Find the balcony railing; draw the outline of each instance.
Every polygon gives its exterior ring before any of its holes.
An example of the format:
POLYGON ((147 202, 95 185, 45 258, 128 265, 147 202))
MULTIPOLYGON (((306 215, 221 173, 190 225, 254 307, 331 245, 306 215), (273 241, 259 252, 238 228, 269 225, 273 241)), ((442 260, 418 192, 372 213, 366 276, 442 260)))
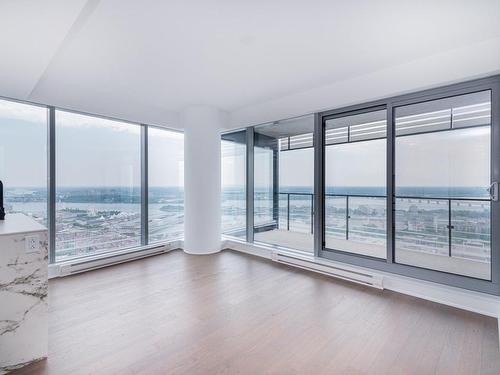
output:
POLYGON ((395 203, 395 226, 396 248, 424 252, 433 254, 444 255, 480 261, 489 261, 490 257, 491 226, 491 215, 490 198, 463 198, 431 197, 397 196, 395 203))
MULTIPOLYGON (((451 198, 412 196, 396 196, 395 201, 396 247, 408 250, 486 261, 490 258, 490 198, 451 198)), ((370 243, 386 244, 386 195, 325 194, 325 236, 335 238, 370 243)), ((280 198, 278 228, 290 231, 314 233, 314 193, 280 192, 280 198)))
MULTIPOLYGON (((279 192, 281 202, 281 197, 286 197, 286 230, 290 230, 291 215, 290 204, 291 200, 294 201, 303 201, 300 199, 296 199, 302 197, 306 197, 305 200, 310 202, 310 208, 305 209, 308 213, 308 218, 310 222, 309 229, 311 234, 313 233, 314 221, 314 194, 310 193, 283 192, 279 192)), ((279 227, 281 228, 280 224, 282 208, 280 203, 280 214, 279 227)), ((299 211, 299 215, 303 214, 299 211)), ((292 218, 293 220, 293 213, 292 218)))
MULTIPOLYGON (((310 193, 286 192, 280 192, 280 201, 282 196, 284 196, 286 201, 286 213, 282 216, 283 210, 280 203, 280 228, 286 227, 286 230, 290 230, 290 224, 293 223, 294 216, 296 217, 304 214, 303 205, 300 213, 294 215, 292 210, 293 204, 291 206, 291 201, 301 201, 306 200, 310 202, 310 206, 307 210, 309 217, 305 221, 310 223, 310 233, 312 234, 314 230, 314 194, 310 193), (281 225, 281 219, 284 215, 286 218, 285 225, 281 225), (300 197, 308 197, 301 200, 300 197)), ((384 199, 385 202, 385 196, 373 195, 372 196, 351 194, 325 194, 328 203, 328 198, 332 199, 341 199, 344 203, 339 205, 345 222, 345 228, 341 229, 347 241, 350 235, 360 231, 350 228, 350 220, 352 216, 352 210, 350 210, 350 203, 355 199, 384 199)), ((332 233, 339 233, 334 231, 332 233)))

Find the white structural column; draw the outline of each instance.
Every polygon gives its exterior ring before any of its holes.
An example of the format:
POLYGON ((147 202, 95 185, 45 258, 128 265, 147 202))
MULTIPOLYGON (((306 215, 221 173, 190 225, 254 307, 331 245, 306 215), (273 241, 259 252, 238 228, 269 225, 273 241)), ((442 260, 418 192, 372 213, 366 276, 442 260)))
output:
POLYGON ((225 113, 215 108, 209 107, 190 107, 183 111, 181 117, 184 127, 184 173, 185 209, 184 252, 191 254, 211 254, 221 250, 221 149, 220 132, 226 120, 225 113))

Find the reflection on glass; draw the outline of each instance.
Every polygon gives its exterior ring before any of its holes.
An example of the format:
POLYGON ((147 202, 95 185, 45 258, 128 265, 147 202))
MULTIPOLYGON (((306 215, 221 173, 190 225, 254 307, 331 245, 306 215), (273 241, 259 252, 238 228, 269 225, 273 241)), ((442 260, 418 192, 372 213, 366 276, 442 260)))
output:
POLYGON ((149 190, 148 195, 149 200, 148 213, 149 243, 164 241, 182 238, 184 231, 184 200, 183 177, 183 146, 184 135, 180 133, 153 127, 148 127, 148 185, 149 190))
POLYGON ((397 137, 395 145, 397 153, 395 167, 396 196, 407 196, 481 198, 489 198, 487 190, 490 179, 489 175, 490 155, 490 126, 484 127, 461 129, 397 137))
POLYGON ((395 176, 396 210, 395 256, 396 262, 484 279, 490 279, 490 233, 490 199, 487 189, 490 184, 490 91, 470 94, 396 108, 395 176))
POLYGON ((3 100, 0 100, 0 178, 4 185, 4 207, 7 213, 24 213, 46 226, 47 210, 47 109, 41 107, 3 100))
POLYGON ((223 234, 244 239, 246 238, 246 131, 232 133, 223 135, 221 142, 221 178, 222 194, 221 199, 222 215, 221 222, 223 234))
POLYGON ((313 137, 314 123, 312 115, 255 127, 254 150, 254 168, 255 172, 254 193, 254 233, 255 241, 312 253, 313 247, 313 177, 314 166, 313 137))
POLYGON ((59 261, 141 245, 140 167, 140 126, 57 110, 56 115, 56 242, 56 261, 59 261))
POLYGON ((386 110, 380 110, 360 114, 329 119, 325 122, 325 248, 386 259, 386 110))
POLYGON ((284 229, 295 232, 313 234, 313 194, 289 193, 283 192, 285 193, 280 193, 280 206, 279 229, 284 229))

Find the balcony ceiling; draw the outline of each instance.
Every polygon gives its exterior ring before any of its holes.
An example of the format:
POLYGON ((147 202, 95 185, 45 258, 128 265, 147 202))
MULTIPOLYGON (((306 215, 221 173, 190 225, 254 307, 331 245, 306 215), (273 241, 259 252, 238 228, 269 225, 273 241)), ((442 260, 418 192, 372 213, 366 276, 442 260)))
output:
MULTIPOLYGON (((192 105, 211 105, 231 113, 288 95, 347 80, 453 50, 500 38, 500 2, 496 0, 450 0, 320 1, 206 1, 182 0, 176 1, 82 0, 10 1, 0 2, 0 83, 0 95, 149 123, 178 127, 178 111, 192 105)), ((450 66, 439 69, 454 69, 450 66)))
POLYGON ((313 133, 314 129, 314 115, 306 115, 302 116, 277 122, 263 124, 255 127, 255 132, 261 134, 265 135, 269 137, 277 139, 295 136, 300 135, 313 133))

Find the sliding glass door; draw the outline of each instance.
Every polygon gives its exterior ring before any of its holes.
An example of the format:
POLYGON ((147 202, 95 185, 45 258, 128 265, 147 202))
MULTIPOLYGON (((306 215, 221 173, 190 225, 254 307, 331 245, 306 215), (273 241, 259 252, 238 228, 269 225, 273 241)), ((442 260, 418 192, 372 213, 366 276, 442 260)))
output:
POLYGON ((500 223, 499 181, 500 177, 500 76, 449 86, 319 113, 317 119, 315 136, 322 146, 316 153, 315 193, 322 197, 315 218, 319 222, 316 251, 319 257, 460 287, 500 295, 500 261, 499 257, 500 223))
POLYGON ((302 252, 301 256, 311 256, 472 290, 500 295, 500 208, 498 183, 500 176, 500 76, 497 76, 379 100, 285 120, 280 120, 250 127, 246 130, 223 135, 222 144, 224 233, 246 237, 247 241, 276 248, 302 252), (244 191, 242 183, 246 184, 246 205, 242 204, 244 191))
POLYGON ((395 259, 397 263, 405 264, 487 280, 491 280, 491 198, 488 190, 491 184, 491 92, 487 90, 475 93, 408 105, 395 108, 395 259))
POLYGON ((386 153, 386 110, 383 108, 355 114, 341 115, 326 119, 325 124, 324 150, 325 154, 325 244, 327 248, 351 253, 379 258, 386 258, 386 153))

